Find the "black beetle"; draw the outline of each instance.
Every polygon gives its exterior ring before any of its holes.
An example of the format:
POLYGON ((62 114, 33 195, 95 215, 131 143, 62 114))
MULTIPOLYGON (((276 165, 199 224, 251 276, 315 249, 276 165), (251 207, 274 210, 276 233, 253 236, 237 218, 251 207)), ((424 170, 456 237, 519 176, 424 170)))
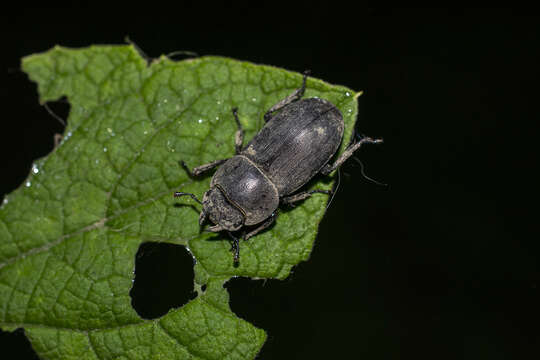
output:
POLYGON ((189 195, 203 206, 199 220, 201 227, 208 217, 214 225, 207 229, 212 232, 227 231, 233 239, 234 263, 239 261, 239 240, 230 233, 246 226, 260 225, 242 237, 246 240, 268 227, 275 221, 279 204, 289 204, 306 199, 314 193, 331 193, 326 190, 313 190, 294 193, 318 173, 328 175, 343 163, 364 143, 380 143, 382 140, 365 137, 349 146, 345 151, 332 165, 328 163, 338 149, 343 137, 344 123, 341 113, 331 102, 318 98, 311 98, 300 100, 305 91, 308 72, 305 71, 301 87, 269 109, 264 116, 265 125, 243 150, 244 133, 235 108, 233 112, 238 128, 235 138, 236 155, 232 158, 219 160, 195 168, 191 172, 182 161, 182 165, 190 176, 195 176, 221 165, 212 178, 209 190, 204 194, 202 202, 193 194, 182 192, 175 192, 174 197, 189 195))

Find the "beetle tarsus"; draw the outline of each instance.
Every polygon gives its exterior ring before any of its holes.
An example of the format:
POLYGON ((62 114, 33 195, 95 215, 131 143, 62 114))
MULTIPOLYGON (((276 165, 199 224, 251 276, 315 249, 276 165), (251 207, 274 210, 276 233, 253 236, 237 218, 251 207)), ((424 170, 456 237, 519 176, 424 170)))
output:
POLYGON ((324 175, 328 175, 344 163, 347 159, 353 155, 355 151, 359 149, 363 144, 378 144, 384 141, 381 139, 373 139, 369 137, 364 137, 360 140, 350 145, 338 159, 331 165, 327 164, 322 168, 320 172, 324 175))
MULTIPOLYGON (((239 250, 239 239, 233 235, 230 231, 227 231, 227 232, 232 240, 231 245, 230 251, 233 252, 233 258, 234 266, 238 268, 240 255, 239 250)), ((245 237, 245 232, 244 234, 244 239, 245 237)))
POLYGON ((189 196, 194 200, 200 204, 203 205, 203 204, 195 195, 191 193, 181 192, 175 192, 174 195, 174 197, 189 196))
POLYGON ((331 190, 314 189, 314 190, 305 191, 294 195, 282 198, 281 203, 284 204, 294 206, 293 204, 299 201, 301 201, 310 197, 315 193, 320 193, 329 195, 333 194, 331 190))
POLYGON ((189 177, 196 177, 206 172, 211 170, 220 165, 224 163, 230 159, 220 159, 207 164, 202 165, 192 169, 191 171, 183 160, 179 161, 181 165, 188 174, 189 177))
POLYGON ((183 160, 180 160, 179 162, 181 166, 187 173, 189 177, 194 177, 194 175, 187 165, 183 160))
POLYGON ((264 230, 274 223, 276 219, 278 214, 278 210, 277 209, 274 213, 259 226, 255 229, 248 233, 248 234, 244 236, 244 240, 247 240, 252 237, 264 230))
POLYGON ((278 111, 293 102, 298 100, 302 98, 305 92, 307 79, 311 71, 307 70, 303 74, 303 78, 301 87, 297 89, 292 93, 285 98, 280 101, 273 106, 265 113, 264 117, 264 121, 267 122, 271 119, 274 112, 278 111))
POLYGON ((243 145, 244 135, 244 131, 239 119, 238 114, 238 108, 234 107, 232 111, 235 121, 237 125, 237 130, 235 136, 235 150, 237 156, 242 151, 243 145))
POLYGON ((234 243, 233 252, 234 250, 234 255, 233 259, 235 267, 237 267, 239 263, 240 254, 239 251, 239 242, 238 238, 235 238, 234 243))
POLYGON ((301 88, 299 89, 298 98, 299 100, 305 94, 306 84, 308 76, 312 73, 311 72, 309 69, 306 69, 303 73, 303 80, 301 88))

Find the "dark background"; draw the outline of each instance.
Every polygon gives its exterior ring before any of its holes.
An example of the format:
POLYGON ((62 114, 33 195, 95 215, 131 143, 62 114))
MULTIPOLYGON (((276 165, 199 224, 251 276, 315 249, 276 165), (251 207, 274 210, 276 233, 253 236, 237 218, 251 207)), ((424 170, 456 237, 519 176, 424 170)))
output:
MULTIPOLYGON (((322 223, 310 261, 297 266, 286 281, 234 279, 227 286, 231 294, 231 307, 239 316, 268 331, 268 340, 258 358, 263 359, 314 359, 339 358, 399 359, 411 358, 464 359, 482 358, 503 359, 534 358, 540 356, 540 343, 538 218, 532 215, 537 203, 537 113, 539 52, 537 18, 520 16, 528 10, 406 10, 365 8, 334 10, 328 5, 305 4, 299 11, 277 7, 252 9, 252 13, 207 5, 203 11, 186 5, 173 9, 160 4, 159 12, 134 15, 98 10, 69 9, 8 11, 3 13, 2 122, 0 196, 17 188, 28 174, 32 161, 52 151, 54 133, 62 133, 62 126, 38 104, 36 88, 18 69, 20 57, 58 45, 79 47, 97 43, 119 44, 127 34, 151 57, 179 50, 192 50, 201 55, 221 55, 300 71, 309 68, 315 77, 366 92, 361 98, 357 132, 385 139, 383 146, 365 148, 357 154, 368 175, 390 186, 379 186, 366 180, 354 159, 341 168, 341 186, 322 223)), ((138 262, 138 282, 164 291, 149 300, 139 288, 139 312, 148 317, 162 315, 170 305, 179 306, 188 294, 176 276, 192 266, 182 250, 158 247, 141 253, 138 262)), ((13 351, 18 359, 34 358, 29 344, 19 330, 13 334, 0 332, 0 348, 3 354, 13 351)), ((68 108, 66 104, 52 104, 53 110, 66 119, 68 108)))

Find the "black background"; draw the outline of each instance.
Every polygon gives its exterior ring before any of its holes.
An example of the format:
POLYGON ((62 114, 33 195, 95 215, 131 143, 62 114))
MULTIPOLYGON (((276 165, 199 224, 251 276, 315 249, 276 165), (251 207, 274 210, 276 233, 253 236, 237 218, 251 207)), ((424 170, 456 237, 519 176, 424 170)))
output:
MULTIPOLYGON (((358 153, 368 175, 390 186, 379 186, 362 178, 360 166, 353 160, 341 167, 341 188, 324 218, 310 261, 298 265, 287 281, 235 279, 228 283, 233 312, 267 331, 269 337, 258 358, 262 359, 305 359, 348 358, 391 359, 418 358, 472 358, 511 359, 540 356, 538 218, 533 216, 537 201, 537 98, 539 56, 537 18, 520 16, 527 10, 404 10, 364 8, 339 10, 338 4, 305 4, 299 11, 277 6, 252 9, 251 13, 207 5, 202 10, 185 5, 172 9, 161 3, 144 5, 159 12, 112 13, 107 9, 38 9, 3 12, 2 121, 0 195, 14 191, 28 175, 32 161, 52 151, 54 133, 62 133, 62 126, 38 104, 36 87, 18 70, 20 57, 58 45, 77 47, 98 43, 119 44, 127 35, 152 57, 178 50, 192 50, 201 55, 221 55, 300 71, 311 69, 313 76, 366 92, 361 98, 357 132, 385 139, 383 146, 365 148, 358 153)), ((175 266, 191 267, 187 256, 178 260, 167 250, 172 259, 168 265, 158 257, 150 266, 154 286, 166 289, 161 298, 178 297, 175 266)), ((20 359, 33 358, 32 350, 19 329, 15 334, 0 332, 0 351, 20 359)), ((161 314, 167 301, 155 296, 146 300, 148 314, 161 314)), ((53 110, 65 118, 68 108, 65 104, 52 104, 53 110)))

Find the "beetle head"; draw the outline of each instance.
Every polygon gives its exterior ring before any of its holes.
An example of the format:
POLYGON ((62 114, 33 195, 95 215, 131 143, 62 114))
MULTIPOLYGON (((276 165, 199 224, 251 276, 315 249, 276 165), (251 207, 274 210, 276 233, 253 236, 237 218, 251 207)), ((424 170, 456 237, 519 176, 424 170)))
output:
POLYGON ((213 232, 218 232, 224 230, 235 231, 241 228, 244 223, 244 216, 240 210, 230 202, 227 199, 219 187, 214 186, 205 193, 203 197, 203 210, 201 213, 200 220, 201 226, 207 216, 214 225, 207 229, 213 232))

